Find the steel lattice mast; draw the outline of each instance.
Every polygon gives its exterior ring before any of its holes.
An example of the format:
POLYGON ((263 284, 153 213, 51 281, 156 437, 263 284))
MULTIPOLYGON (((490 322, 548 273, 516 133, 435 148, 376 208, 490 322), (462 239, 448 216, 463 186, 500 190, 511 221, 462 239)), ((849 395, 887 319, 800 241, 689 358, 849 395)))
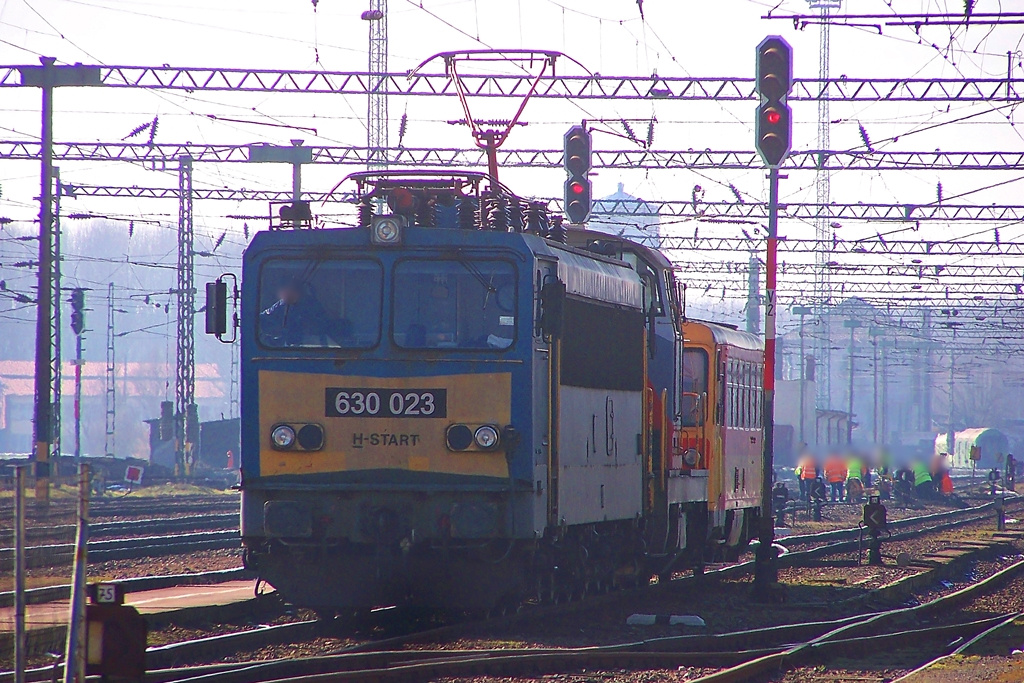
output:
POLYGON ((53 197, 53 225, 51 285, 52 289, 51 333, 51 386, 52 406, 51 417, 52 439, 50 450, 50 457, 55 469, 54 473, 59 476, 61 449, 61 393, 62 371, 61 334, 62 291, 61 282, 61 248, 62 234, 60 222, 60 206, 61 188, 59 168, 53 167, 54 192, 53 197))
POLYGON ((177 278, 177 341, 175 398, 176 404, 176 428, 175 433, 176 468, 180 476, 188 474, 195 435, 191 433, 188 417, 195 401, 195 363, 194 316, 195 310, 192 158, 184 156, 179 159, 179 185, 178 189, 179 209, 177 278))
MULTIPOLYGON (((819 408, 829 409, 831 405, 831 338, 830 319, 832 302, 831 273, 828 264, 831 259, 829 243, 830 219, 823 214, 815 218, 815 235, 819 245, 815 260, 817 269, 814 285, 814 304, 819 322, 819 327, 815 338, 814 351, 820 371, 816 385, 816 403, 819 408)), ((816 198, 818 206, 827 206, 830 201, 830 171, 824 167, 825 151, 830 149, 830 102, 826 97, 818 100, 817 145, 819 152, 819 163, 815 178, 816 198)), ((831 10, 840 8, 841 0, 809 0, 810 8, 820 10, 821 16, 819 51, 819 80, 828 81, 830 73, 830 39, 828 18, 831 10)))
POLYGON ((114 316, 115 312, 114 295, 115 284, 111 281, 108 285, 107 305, 106 354, 105 381, 105 441, 104 452, 107 457, 116 457, 115 443, 116 435, 116 375, 115 352, 115 331, 114 316))
POLYGON ((362 18, 369 22, 369 63, 368 67, 370 78, 368 93, 367 136, 367 145, 369 152, 368 169, 387 168, 388 128, 387 70, 388 60, 387 13, 387 0, 370 0, 370 10, 363 13, 362 18))

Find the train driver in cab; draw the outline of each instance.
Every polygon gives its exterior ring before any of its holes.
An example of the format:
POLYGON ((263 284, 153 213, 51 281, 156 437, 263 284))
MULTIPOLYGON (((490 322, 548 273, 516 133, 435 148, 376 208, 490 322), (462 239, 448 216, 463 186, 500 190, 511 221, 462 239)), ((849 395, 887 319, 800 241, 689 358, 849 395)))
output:
POLYGON ((351 335, 351 325, 348 321, 329 314, 316 296, 310 284, 295 276, 284 278, 277 290, 278 300, 260 314, 260 338, 262 343, 270 347, 313 346, 343 346, 343 340, 351 335))

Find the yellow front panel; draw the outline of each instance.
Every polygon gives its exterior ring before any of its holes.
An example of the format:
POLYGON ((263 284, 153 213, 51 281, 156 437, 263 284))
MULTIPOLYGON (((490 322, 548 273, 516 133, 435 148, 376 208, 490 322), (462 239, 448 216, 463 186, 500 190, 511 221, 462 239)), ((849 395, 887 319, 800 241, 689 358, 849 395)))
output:
POLYGON ((443 473, 507 477, 508 471, 504 451, 484 452, 450 452, 445 446, 445 431, 450 424, 494 424, 502 427, 510 423, 511 373, 498 373, 399 378, 358 377, 321 374, 259 371, 259 386, 261 451, 260 456, 261 476, 307 474, 372 469, 397 469, 443 473), (357 387, 371 389, 445 389, 447 393, 447 416, 443 418, 373 417, 326 417, 325 394, 328 387, 357 387), (296 425, 315 423, 323 425, 325 432, 324 449, 316 452, 276 451, 271 448, 269 437, 272 427, 281 423, 296 425))

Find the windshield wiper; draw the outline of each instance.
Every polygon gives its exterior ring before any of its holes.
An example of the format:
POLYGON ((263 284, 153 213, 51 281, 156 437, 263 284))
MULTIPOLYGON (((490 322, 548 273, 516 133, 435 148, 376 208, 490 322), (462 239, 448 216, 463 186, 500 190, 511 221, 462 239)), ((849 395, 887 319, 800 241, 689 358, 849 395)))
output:
POLYGON ((488 299, 491 294, 497 294, 497 290, 493 285, 494 273, 489 281, 486 277, 473 262, 469 260, 458 251, 456 251, 456 259, 459 264, 477 280, 486 291, 484 299, 483 308, 486 309, 488 299))

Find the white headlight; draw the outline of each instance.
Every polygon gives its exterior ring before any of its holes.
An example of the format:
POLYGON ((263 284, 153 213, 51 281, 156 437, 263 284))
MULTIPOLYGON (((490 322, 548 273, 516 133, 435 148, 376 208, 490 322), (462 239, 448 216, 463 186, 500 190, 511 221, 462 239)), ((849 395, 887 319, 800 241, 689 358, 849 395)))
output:
POLYGON ((401 243, 402 231, 405 224, 405 220, 403 216, 395 215, 384 215, 374 217, 371 226, 371 239, 373 243, 383 245, 395 245, 401 243))
POLYGON ((698 462, 700 453, 695 448, 691 448, 686 450, 683 456, 684 462, 690 467, 694 467, 698 462))
POLYGON ((485 449, 490 449, 497 445, 499 439, 499 435, 496 429, 488 424, 477 428, 474 434, 474 440, 479 447, 485 449))
POLYGON ((287 425, 278 425, 272 432, 271 436, 273 444, 278 448, 284 449, 292 446, 295 440, 296 436, 294 429, 287 425))

